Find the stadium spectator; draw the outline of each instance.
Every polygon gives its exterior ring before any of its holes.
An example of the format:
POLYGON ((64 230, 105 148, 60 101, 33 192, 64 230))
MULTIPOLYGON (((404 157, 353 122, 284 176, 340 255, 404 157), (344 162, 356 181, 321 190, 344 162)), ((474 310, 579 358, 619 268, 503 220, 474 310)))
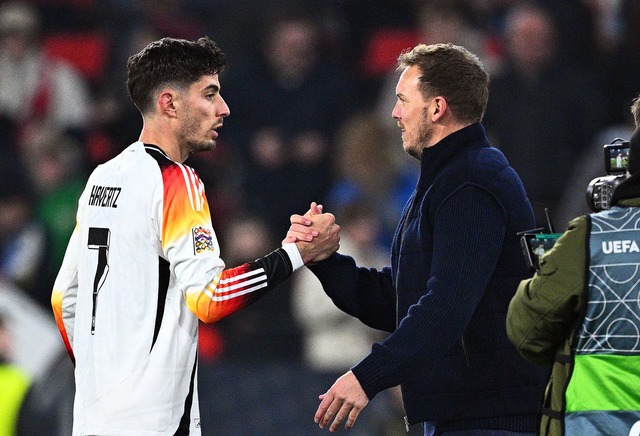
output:
POLYGON ((21 133, 32 125, 44 124, 81 138, 86 132, 90 119, 91 97, 87 84, 81 75, 68 63, 48 56, 41 45, 40 35, 41 31, 38 10, 26 2, 10 1, 0 5, 0 116, 10 121, 14 129, 14 147, 20 149, 21 133))
POLYGON ((558 31, 549 13, 543 9, 524 2, 509 9, 505 18, 505 33, 507 53, 506 65, 491 81, 491 97, 488 103, 484 122, 489 136, 495 145, 502 150, 513 167, 520 175, 532 203, 539 226, 544 224, 544 208, 550 209, 551 217, 558 206, 559 196, 558 191, 565 183, 579 153, 588 148, 595 134, 602 126, 600 117, 605 107, 600 88, 594 77, 577 69, 557 55, 558 31))
MULTIPOLYGON (((41 290, 40 284, 42 270, 46 262, 47 243, 44 228, 35 220, 34 203, 34 193, 25 169, 20 160, 12 159, 12 154, 6 154, 0 162, 0 276, 34 296, 41 290)), ((51 307, 47 302, 50 298, 46 297, 39 300, 43 307, 51 307)), ((45 290, 46 295, 51 291, 45 290)))
POLYGON ((13 341, 5 320, 4 315, 0 312, 0 387, 0 411, 0 434, 7 436, 17 436, 18 418, 25 397, 31 383, 31 379, 25 371, 11 362, 11 349, 13 341))
POLYGON ((347 118, 353 103, 351 79, 343 69, 324 55, 320 30, 317 22, 299 11, 276 11, 267 26, 259 52, 236 67, 228 79, 226 90, 228 100, 234 102, 236 121, 228 121, 228 146, 239 151, 243 168, 243 208, 261 210, 269 228, 276 236, 287 230, 282 224, 288 222, 290 210, 304 210, 312 200, 324 200, 330 181, 328 175, 331 155, 334 149, 335 133, 340 120, 347 118))

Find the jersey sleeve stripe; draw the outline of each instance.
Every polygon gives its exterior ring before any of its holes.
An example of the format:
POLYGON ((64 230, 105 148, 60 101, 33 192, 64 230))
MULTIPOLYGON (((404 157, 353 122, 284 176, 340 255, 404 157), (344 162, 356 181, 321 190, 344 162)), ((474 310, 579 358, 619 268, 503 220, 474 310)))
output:
POLYGON ((206 200, 204 183, 202 181, 196 174, 196 176, 198 180, 198 193, 200 198, 201 206, 205 203, 206 200))
POLYGON ((267 286, 268 286, 267 281, 262 282, 256 286, 237 292, 231 294, 221 295, 217 295, 220 293, 212 294, 207 288, 207 294, 212 300, 217 302, 222 301, 226 301, 231 299, 240 297, 254 292, 267 286))
POLYGON ((224 270, 218 274, 208 283, 198 290, 194 289, 187 291, 185 296, 188 306, 200 320, 206 323, 214 322, 251 304, 292 274, 291 262, 285 249, 279 248, 267 255, 250 263, 246 263, 237 267, 224 270))
POLYGON ((232 293, 238 289, 243 290, 258 283, 267 283, 267 278, 265 274, 261 274, 261 275, 255 278, 248 280, 237 280, 231 283, 235 283, 233 284, 225 286, 220 286, 220 283, 216 286, 207 285, 206 288, 211 292, 217 295, 226 294, 232 293))
POLYGON ((256 275, 260 275, 265 276, 265 271, 262 267, 258 269, 249 271, 248 272, 231 277, 225 278, 221 278, 219 281, 220 284, 224 284, 231 283, 231 282, 243 280, 256 275))
POLYGON ((227 292, 244 287, 252 285, 259 282, 266 282, 266 276, 263 275, 254 279, 243 281, 238 283, 225 286, 217 286, 217 292, 227 292))
POLYGON ((196 208, 194 202, 193 194, 192 192, 190 180, 185 168, 182 164, 177 164, 181 171, 183 176, 188 195, 188 196, 192 210, 196 210, 196 208))
POLYGON ((202 208, 204 200, 204 185, 200 179, 192 168, 187 166, 187 170, 189 174, 192 185, 194 189, 194 201, 197 209, 199 212, 202 208))

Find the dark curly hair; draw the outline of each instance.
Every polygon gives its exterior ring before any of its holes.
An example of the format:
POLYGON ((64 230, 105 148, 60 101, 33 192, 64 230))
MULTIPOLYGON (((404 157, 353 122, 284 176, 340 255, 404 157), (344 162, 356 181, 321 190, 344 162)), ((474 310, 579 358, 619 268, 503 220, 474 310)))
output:
POLYGON ((196 41, 191 41, 166 37, 151 43, 138 53, 129 58, 127 64, 127 86, 130 98, 143 115, 153 109, 153 92, 168 84, 182 88, 186 87, 199 80, 202 76, 219 74, 226 65, 226 56, 220 49, 215 42, 207 37, 200 38, 196 41))

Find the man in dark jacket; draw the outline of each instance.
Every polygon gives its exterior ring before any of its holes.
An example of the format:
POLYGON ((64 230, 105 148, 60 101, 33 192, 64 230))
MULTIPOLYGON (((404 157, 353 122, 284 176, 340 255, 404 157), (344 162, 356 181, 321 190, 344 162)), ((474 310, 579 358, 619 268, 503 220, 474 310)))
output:
MULTIPOLYGON (((509 302, 521 280, 529 276, 516 234, 534 227, 534 216, 521 181, 500 151, 489 146, 481 121, 487 104, 489 79, 476 56, 461 47, 450 44, 421 45, 399 57, 398 68, 401 73, 396 89, 397 101, 392 114, 402 131, 403 149, 421 163, 421 173, 415 190, 404 210, 393 240, 391 266, 379 271, 356 266, 352 258, 337 253, 310 268, 321 281, 325 291, 339 308, 375 328, 392 333, 385 341, 373 345, 372 352, 344 375, 323 396, 314 420, 323 428, 333 419, 330 429, 335 432, 344 421, 346 428, 351 428, 359 413, 379 391, 401 384, 407 425, 424 423, 425 435, 518 434, 535 432, 539 403, 548 371, 527 363, 510 344, 505 332, 505 316, 509 302)), ((303 217, 294 215, 288 238, 309 238, 303 217)), ((318 212, 312 207, 306 218, 318 212)))

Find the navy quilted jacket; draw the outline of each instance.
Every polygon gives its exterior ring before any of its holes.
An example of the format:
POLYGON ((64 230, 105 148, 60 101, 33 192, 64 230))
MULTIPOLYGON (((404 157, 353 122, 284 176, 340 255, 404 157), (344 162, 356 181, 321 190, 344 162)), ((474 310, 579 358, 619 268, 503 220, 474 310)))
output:
POLYGON ((400 384, 408 422, 412 424, 427 421, 436 422, 437 431, 480 428, 484 429, 499 428, 516 431, 534 431, 548 370, 526 362, 512 346, 506 335, 505 318, 509 302, 521 280, 530 277, 519 244, 518 232, 531 229, 535 226, 532 209, 520 180, 501 152, 489 146, 483 126, 478 123, 463 128, 423 151, 420 178, 399 222, 393 242, 391 266, 380 270, 358 267, 350 257, 337 254, 311 268, 337 306, 372 327, 391 332, 385 341, 373 345, 372 352, 352 369, 370 399, 382 390, 400 384))

